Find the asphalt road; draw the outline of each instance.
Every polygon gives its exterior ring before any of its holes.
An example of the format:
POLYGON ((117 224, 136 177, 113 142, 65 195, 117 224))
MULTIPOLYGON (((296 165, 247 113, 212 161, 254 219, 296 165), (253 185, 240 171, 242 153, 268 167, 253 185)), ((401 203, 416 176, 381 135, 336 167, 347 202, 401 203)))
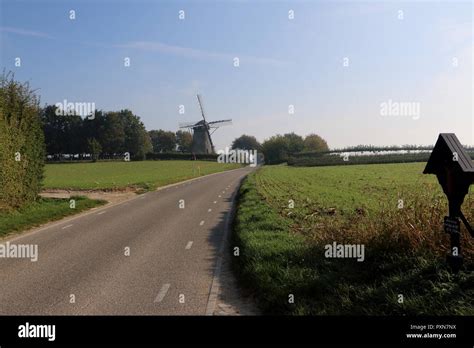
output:
POLYGON ((38 244, 38 260, 33 263, 30 259, 0 258, 0 315, 205 315, 211 305, 210 296, 219 250, 222 246, 227 216, 231 209, 233 196, 241 180, 252 168, 245 168, 212 175, 145 194, 113 206, 96 209, 79 216, 66 219, 26 234, 0 241, 3 244, 38 244), (184 209, 179 206, 180 200, 184 200, 184 209))

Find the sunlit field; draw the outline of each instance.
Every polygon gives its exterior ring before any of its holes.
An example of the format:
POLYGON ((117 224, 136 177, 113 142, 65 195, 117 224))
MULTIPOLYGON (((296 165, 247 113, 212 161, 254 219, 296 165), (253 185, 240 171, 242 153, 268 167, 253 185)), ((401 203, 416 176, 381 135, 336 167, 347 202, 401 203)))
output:
POLYGON ((120 189, 131 187, 146 189, 151 189, 204 175, 241 167, 240 165, 232 164, 224 164, 208 161, 136 161, 127 162, 107 162, 85 163, 59 164, 50 164, 46 165, 45 173, 44 188, 49 189, 103 189, 107 190, 120 189))
MULTIPOLYGON (((474 314, 474 279, 472 275, 474 243, 463 226, 463 247, 465 272, 453 276, 447 271, 445 259, 449 246, 449 237, 443 230, 443 218, 447 213, 447 201, 434 175, 422 175, 424 163, 318 167, 267 166, 250 176, 242 187, 236 223, 237 234, 236 241, 243 248, 237 262, 238 270, 248 286, 255 290, 262 310, 273 313, 314 314, 474 314), (325 245, 335 243, 364 245, 365 257, 362 262, 352 259, 325 258, 325 245), (288 301, 289 294, 295 295, 293 304, 288 301)), ((474 193, 472 187, 462 209, 468 220, 474 221, 474 193)))

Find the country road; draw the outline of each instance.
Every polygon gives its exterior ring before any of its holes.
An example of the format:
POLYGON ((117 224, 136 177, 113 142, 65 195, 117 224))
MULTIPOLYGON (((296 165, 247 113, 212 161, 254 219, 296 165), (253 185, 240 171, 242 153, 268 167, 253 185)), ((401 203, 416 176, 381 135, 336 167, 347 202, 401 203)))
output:
POLYGON ((0 315, 203 315, 212 313, 216 294, 210 295, 214 277, 219 252, 222 246, 227 216, 231 210, 233 194, 237 192, 240 180, 254 168, 245 168, 211 175, 144 194, 118 204, 96 209, 81 215, 63 220, 26 234, 5 239, 1 243, 38 244, 38 259, 35 263, 28 259, 0 258, 0 315), (179 206, 180 200, 184 200, 184 208, 179 206))

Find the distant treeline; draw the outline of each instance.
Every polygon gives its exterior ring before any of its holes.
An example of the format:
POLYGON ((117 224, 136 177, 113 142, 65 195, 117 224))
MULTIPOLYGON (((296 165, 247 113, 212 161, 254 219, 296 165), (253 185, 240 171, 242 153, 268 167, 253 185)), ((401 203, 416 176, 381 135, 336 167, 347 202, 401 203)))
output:
MULTIPOLYGON (((358 150, 352 151, 335 151, 320 153, 303 153, 291 154, 288 159, 288 165, 299 166, 319 166, 342 165, 365 164, 399 163, 420 162, 427 162, 431 154, 431 151, 417 152, 380 154, 366 155, 358 155, 350 154, 368 150, 358 150)), ((468 153, 474 160, 474 150, 468 147, 468 153)), ((394 149, 386 150, 380 150, 380 147, 377 151, 394 151, 394 149)))
MULTIPOLYGON (((324 152, 327 153, 335 153, 358 152, 364 152, 368 151, 373 152, 399 151, 430 151, 434 149, 434 145, 403 145, 399 146, 395 145, 385 146, 360 145, 359 145, 355 146, 338 149, 337 148, 330 150, 324 152)), ((474 151, 474 146, 463 145, 464 148, 469 151, 474 151)), ((301 153, 305 153, 304 151, 301 153)))
POLYGON ((192 136, 189 132, 179 131, 175 133, 170 131, 158 130, 147 131, 139 116, 134 115, 131 110, 109 111, 95 110, 87 116, 81 116, 70 110, 66 113, 55 105, 48 105, 40 109, 40 117, 44 133, 47 161, 72 161, 109 160, 123 160, 125 156, 129 156, 131 160, 141 160, 146 158, 148 154, 166 152, 191 152, 192 136))
POLYGON ((151 139, 139 117, 135 115, 129 110, 124 110, 109 112, 105 112, 101 110, 96 110, 90 115, 84 118, 79 115, 63 115, 55 105, 49 105, 41 109, 40 115, 42 123, 45 139, 46 151, 50 158, 63 158, 62 154, 73 155, 78 159, 82 158, 86 154, 90 154, 94 160, 100 157, 112 158, 129 152, 131 159, 143 159, 146 153, 152 151, 151 139))

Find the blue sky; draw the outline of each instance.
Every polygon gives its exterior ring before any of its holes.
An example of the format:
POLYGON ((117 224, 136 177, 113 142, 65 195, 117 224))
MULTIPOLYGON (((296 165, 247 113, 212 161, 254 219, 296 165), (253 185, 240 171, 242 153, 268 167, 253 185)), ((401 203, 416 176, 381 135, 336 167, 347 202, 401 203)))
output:
POLYGON ((226 146, 243 133, 254 135, 261 141, 277 133, 295 132, 304 135, 314 132, 324 137, 332 148, 364 144, 385 145, 400 144, 433 144, 439 132, 455 132, 464 144, 474 145, 474 126, 472 105, 473 49, 472 21, 473 7, 471 2, 438 1, 434 2, 358 1, 128 1, 20 1, 0 0, 0 67, 14 72, 17 79, 28 82, 40 93, 42 103, 52 104, 63 101, 94 102, 97 108, 107 110, 130 109, 142 119, 148 129, 177 130, 179 122, 200 120, 195 93, 202 95, 208 120, 233 118, 233 125, 217 130, 213 138, 218 150, 226 146), (419 115, 381 115, 381 103, 416 103, 420 108, 419 115), (185 105, 185 115, 178 114, 179 105, 185 105), (179 10, 185 10, 185 20, 179 20, 179 10), (130 67, 124 67, 124 57, 130 57, 130 67), (21 57, 21 67, 14 66, 16 57, 21 57), (69 19, 70 9, 75 11, 76 20, 69 19), (240 67, 234 67, 234 57, 239 57, 240 67), (288 112, 289 105, 294 105, 294 115, 288 112), (294 18, 289 20, 289 10, 294 10, 294 18), (350 64, 343 67, 345 56, 350 64))

